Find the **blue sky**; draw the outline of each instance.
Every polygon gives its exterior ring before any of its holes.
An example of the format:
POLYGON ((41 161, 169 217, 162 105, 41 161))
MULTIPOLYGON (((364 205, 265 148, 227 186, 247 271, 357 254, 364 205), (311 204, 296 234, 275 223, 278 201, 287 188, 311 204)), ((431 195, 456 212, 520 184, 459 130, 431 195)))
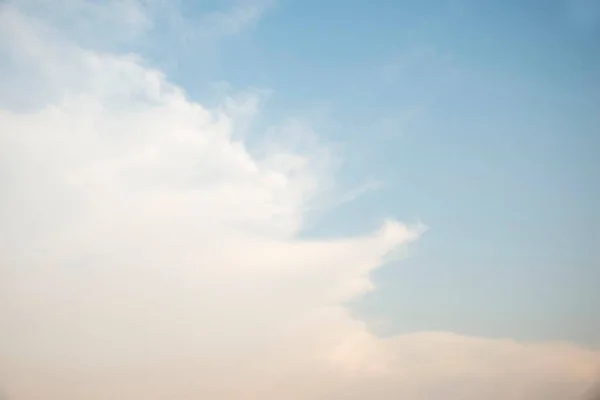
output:
MULTIPOLYGON (((598 344, 600 321, 598 315, 600 273, 600 157, 600 32, 597 1, 510 1, 500 2, 458 1, 401 1, 353 2, 281 1, 268 8, 260 22, 244 36, 225 39, 216 57, 207 63, 195 56, 193 46, 182 53, 178 65, 168 70, 169 76, 186 87, 194 98, 210 98, 209 82, 226 81, 236 88, 257 87, 274 91, 264 107, 263 118, 274 120, 295 112, 311 122, 319 134, 340 144, 346 162, 337 179, 348 187, 377 179, 385 184, 352 202, 324 212, 304 234, 331 236, 360 232, 376 226, 386 216, 424 223, 430 228, 404 261, 390 264, 373 275, 378 289, 354 304, 355 311, 366 318, 386 320, 385 333, 443 329, 470 334, 549 340, 573 340, 587 344, 598 344)), ((204 11, 188 4, 192 13, 204 11)))
POLYGON ((387 319, 387 332, 403 332, 426 329, 447 329, 464 333, 532 339, 564 339, 596 344, 600 333, 600 319, 595 315, 600 296, 596 282, 600 282, 600 161, 597 155, 600 148, 600 35, 598 2, 582 0, 546 1, 389 1, 367 2, 282 0, 276 3, 181 2, 181 7, 191 31, 206 13, 237 6, 260 10, 260 19, 242 34, 208 41, 203 35, 185 37, 178 22, 158 24, 148 38, 130 47, 161 69, 196 101, 218 101, 225 81, 229 90, 255 88, 271 91, 252 130, 257 134, 268 125, 292 116, 302 118, 321 136, 338 144, 345 163, 337 177, 339 184, 350 189, 375 180, 384 184, 349 203, 326 211, 304 232, 308 236, 332 236, 363 232, 390 216, 406 221, 423 221, 430 229, 406 259, 376 272, 374 278, 379 288, 354 306, 366 318, 387 319))
POLYGON ((430 0, 363 1, 221 0, 200 1, 124 0, 8 0, 0 3, 0 321, 0 393, 13 400, 51 397, 67 400, 114 398, 116 392, 133 399, 399 399, 432 400, 441 398, 575 400, 598 376, 600 354, 600 2, 593 0, 522 1, 430 0))

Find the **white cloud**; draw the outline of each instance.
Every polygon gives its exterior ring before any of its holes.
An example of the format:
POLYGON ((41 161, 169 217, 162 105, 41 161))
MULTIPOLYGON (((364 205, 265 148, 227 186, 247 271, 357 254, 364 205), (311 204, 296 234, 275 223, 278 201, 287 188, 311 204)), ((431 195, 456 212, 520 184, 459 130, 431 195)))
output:
POLYGON ((284 132, 284 143, 268 142, 260 152, 251 152, 234 133, 236 118, 257 112, 252 103, 208 109, 187 99, 182 91, 134 57, 103 54, 79 48, 56 34, 40 35, 41 26, 10 6, 0 7, 3 44, 10 34, 17 41, 1 50, 33 68, 20 74, 34 74, 48 92, 32 110, 16 110, 5 97, 0 117, 0 383, 10 400, 41 399, 269 399, 460 398, 569 399, 591 381, 600 354, 568 344, 523 344, 458 336, 448 333, 418 333, 385 339, 374 337, 362 322, 350 316, 343 304, 372 288, 368 275, 395 248, 417 238, 419 230, 388 220, 378 231, 359 237, 312 241, 298 239, 308 205, 330 180, 332 160, 325 146, 298 124, 272 131, 271 139, 284 132))

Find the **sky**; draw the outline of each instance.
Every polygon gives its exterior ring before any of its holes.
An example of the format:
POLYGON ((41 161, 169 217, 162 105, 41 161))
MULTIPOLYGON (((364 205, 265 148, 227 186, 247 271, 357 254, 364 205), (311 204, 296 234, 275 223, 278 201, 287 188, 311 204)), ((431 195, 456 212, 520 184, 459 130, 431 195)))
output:
POLYGON ((0 4, 0 321, 0 398, 8 400, 61 399, 365 399, 578 399, 600 376, 600 44, 600 2, 594 0, 518 1, 432 0, 428 1, 160 0, 6 0, 0 4))

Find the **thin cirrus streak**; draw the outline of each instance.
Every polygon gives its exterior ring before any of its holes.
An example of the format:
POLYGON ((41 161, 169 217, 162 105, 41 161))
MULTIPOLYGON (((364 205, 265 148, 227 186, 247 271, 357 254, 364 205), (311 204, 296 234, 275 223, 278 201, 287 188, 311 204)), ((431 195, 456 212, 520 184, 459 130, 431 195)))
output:
MULTIPOLYGON (((255 154, 235 134, 236 119, 226 106, 210 109, 190 100, 181 89, 134 56, 104 53, 80 46, 56 26, 31 18, 13 2, 1 6, 2 53, 22 67, 8 70, 16 83, 29 78, 40 83, 40 93, 32 92, 29 107, 17 107, 5 93, 0 118, 0 174, 3 183, 0 210, 0 383, 10 400, 33 399, 276 399, 453 398, 576 399, 593 380, 600 357, 599 352, 566 343, 523 343, 463 336, 448 332, 422 332, 385 338, 375 337, 364 323, 352 316, 345 304, 373 287, 369 275, 393 249, 418 239, 424 228, 387 220, 377 231, 354 237, 322 240, 300 238, 307 207, 330 182, 333 164, 326 144, 312 138, 301 149, 271 142, 255 154)), ((285 136, 287 126, 277 128, 285 136)))

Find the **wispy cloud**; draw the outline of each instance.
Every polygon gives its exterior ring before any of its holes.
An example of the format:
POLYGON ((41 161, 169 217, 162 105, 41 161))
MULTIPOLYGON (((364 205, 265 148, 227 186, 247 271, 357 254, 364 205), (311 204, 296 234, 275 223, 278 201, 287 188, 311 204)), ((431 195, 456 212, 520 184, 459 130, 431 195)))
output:
POLYGON ((159 6, 153 7, 151 13, 156 20, 160 22, 159 36, 170 36, 171 40, 179 45, 198 51, 194 46, 204 47, 208 44, 214 45, 224 38, 237 35, 253 27, 273 5, 273 1, 259 0, 250 0, 229 4, 224 4, 218 9, 202 11, 188 15, 177 3, 163 3, 159 6))
POLYGON ((341 203, 346 203, 351 202, 355 200, 364 194, 373 191, 380 189, 384 187, 384 182, 377 180, 371 180, 357 187, 356 187, 345 193, 341 199, 341 203))
POLYGON ((19 10, 28 15, 60 28, 62 32, 72 37, 76 37, 79 42, 86 45, 132 41, 151 30, 153 26, 152 13, 155 6, 160 4, 156 1, 130 0, 105 0, 101 1, 83 0, 67 0, 58 5, 54 1, 42 0, 9 0, 4 3, 4 7, 9 7, 19 10), (104 35, 98 35, 101 30, 104 35))
POLYGON ((394 114, 380 119, 375 122, 371 128, 375 134, 396 137, 404 135, 411 132, 412 130, 416 129, 425 116, 426 107, 420 106, 419 107, 415 106, 404 110, 401 110, 394 114))
POLYGON ((246 4, 242 5, 236 5, 224 11, 216 11, 207 13, 199 23, 206 25, 209 32, 221 35, 229 35, 236 34, 253 25, 259 20, 265 9, 264 4, 246 4))
POLYGON ((524 344, 503 340, 487 340, 444 333, 419 333, 382 339, 369 332, 363 322, 352 317, 344 304, 373 288, 369 275, 395 249, 417 239, 421 230, 389 219, 376 232, 333 240, 300 240, 307 205, 327 185, 332 173, 327 146, 301 124, 271 130, 286 133, 288 140, 273 140, 258 152, 250 151, 245 142, 234 134, 237 118, 257 112, 255 103, 209 108, 187 99, 184 92, 138 58, 94 51, 52 35, 39 36, 41 21, 28 17, 22 10, 2 6, 1 12, 3 42, 14 36, 36 39, 35 46, 11 46, 12 57, 25 50, 23 74, 33 73, 53 95, 40 98, 40 107, 15 111, 7 97, 0 113, 0 260, 0 383, 10 399, 59 398, 65 400, 122 398, 135 399, 378 399, 459 397, 466 399, 573 399, 592 380, 600 353, 568 344, 524 344), (53 66, 35 73, 37 64, 53 66))
POLYGON ((439 54, 437 49, 433 46, 415 43, 401 53, 382 65, 380 69, 381 76, 384 82, 389 83, 395 82, 399 79, 411 74, 416 70, 420 70, 425 67, 430 66, 433 62, 438 63, 439 54))
POLYGON ((202 4, 197 5, 198 10, 192 13, 186 12, 181 1, 143 0, 67 0, 58 5, 54 2, 46 0, 9 0, 4 3, 5 7, 13 8, 60 29, 63 34, 72 38, 77 38, 77 42, 84 47, 105 50, 119 46, 129 49, 150 45, 149 40, 156 46, 181 46, 190 47, 211 45, 223 38, 239 34, 255 25, 269 8, 273 5, 273 1, 259 0, 252 0, 228 4, 224 1, 220 8, 206 10, 202 9, 202 4))

